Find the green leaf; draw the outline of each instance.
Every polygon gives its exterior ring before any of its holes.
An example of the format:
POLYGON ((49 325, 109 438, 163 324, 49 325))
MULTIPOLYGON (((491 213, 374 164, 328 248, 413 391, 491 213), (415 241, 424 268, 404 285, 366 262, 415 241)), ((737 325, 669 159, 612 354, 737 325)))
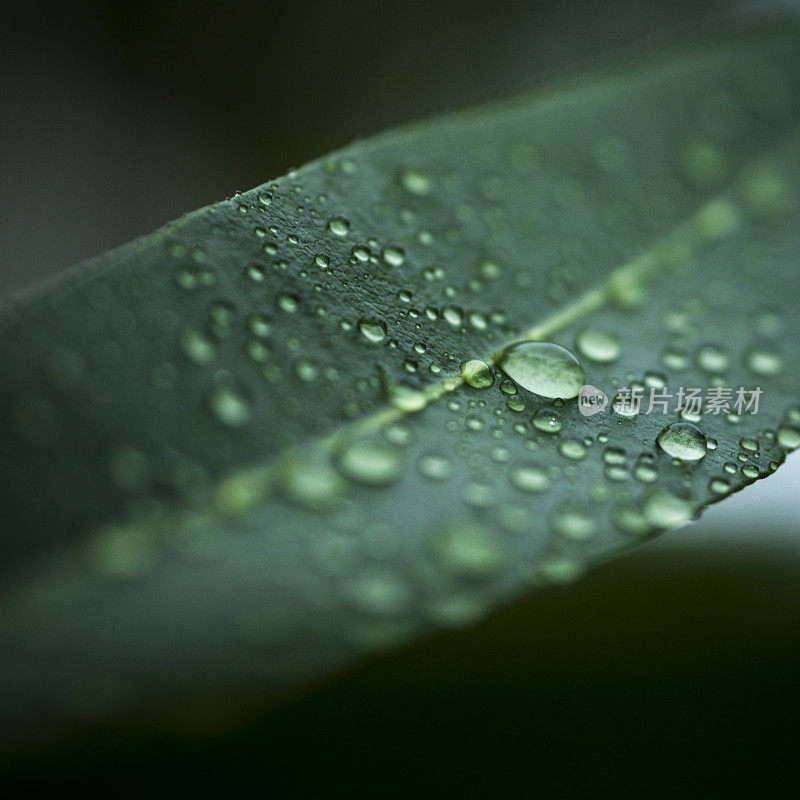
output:
POLYGON ((495 607, 543 583, 574 580, 590 564, 695 517, 702 508, 777 468, 800 441, 800 339, 798 255, 800 251, 800 37, 792 30, 739 33, 472 111, 442 117, 362 142, 231 200, 205 208, 74 270, 7 307, 1 322, 0 380, 5 588, 0 623, 6 723, 25 721, 20 736, 86 721, 131 717, 160 718, 187 708, 255 707, 362 658, 441 628, 470 625, 495 607), (668 412, 582 414, 572 390, 584 380, 612 398, 625 387, 671 391, 668 412), (761 390, 758 412, 677 414, 678 387, 698 388, 704 399, 717 388, 761 390), (552 342, 576 354, 544 350, 530 342, 552 342))

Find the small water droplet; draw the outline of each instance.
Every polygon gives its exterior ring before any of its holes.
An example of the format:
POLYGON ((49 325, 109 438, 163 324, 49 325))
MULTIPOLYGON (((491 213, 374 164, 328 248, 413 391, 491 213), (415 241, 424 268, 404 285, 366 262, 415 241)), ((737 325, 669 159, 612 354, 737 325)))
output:
POLYGON ((782 365, 782 360, 779 354, 774 351, 759 347, 751 349, 746 355, 745 360, 746 366, 754 373, 761 376, 772 376, 776 375, 781 371, 782 365))
POLYGON ((420 459, 418 463, 419 470, 424 476, 433 480, 445 480, 449 478, 452 472, 452 467, 449 461, 443 456, 436 454, 425 454, 420 459))
POLYGON ((521 464, 516 466, 511 470, 510 477, 511 483, 520 490, 533 493, 538 493, 546 491, 550 486, 550 479, 544 470, 536 466, 528 464, 521 464))
POLYGON ((459 327, 463 322, 463 312, 460 308, 453 306, 447 306, 442 309, 442 316, 448 323, 454 327, 459 327))
POLYGON ((722 347, 715 345, 707 345, 699 350, 697 354, 697 365, 706 372, 713 373, 723 373, 728 368, 729 362, 728 354, 722 347))
POLYGON ((694 510, 690 501, 661 489, 654 491, 646 497, 642 508, 645 518, 654 525, 663 528, 675 528, 688 522, 693 516, 694 510))
POLYGON ((330 232, 337 236, 343 237, 347 235, 350 228, 350 224, 348 220, 341 216, 335 216, 329 220, 327 227, 330 232))
POLYGON ((400 181, 403 187, 410 193, 419 196, 423 196, 429 194, 433 188, 433 182, 429 174, 419 169, 409 168, 403 170, 400 174, 400 181))
POLYGON ((461 364, 460 370, 463 381, 470 386, 477 389, 484 389, 492 386, 495 379, 494 373, 491 367, 483 361, 477 359, 473 359, 461 364))
POLYGON ((401 465, 397 450, 389 443, 381 439, 373 437, 367 437, 355 441, 345 448, 337 460, 337 465, 344 476, 355 482, 370 486, 385 486, 394 482, 400 477, 401 465))
POLYGON ((216 346, 212 340, 203 333, 193 328, 187 328, 181 333, 180 340, 180 347, 186 357, 193 362, 199 365, 206 365, 212 362, 216 356, 216 346))
POLYGON ((685 462, 697 462, 706 456, 706 438, 703 432, 693 424, 686 422, 679 422, 667 426, 658 434, 657 441, 658 445, 667 455, 685 462))
POLYGON ((553 412, 545 410, 540 410, 532 417, 531 422, 536 429, 547 433, 556 433, 561 430, 562 424, 559 416, 553 412))
POLYGON ((373 343, 381 343, 385 338, 387 333, 385 325, 382 321, 375 319, 361 319, 358 325, 360 333, 369 341, 373 343))
POLYGON ((566 538, 578 541, 584 541, 593 537, 597 530, 597 524, 590 509, 586 509, 574 504, 568 504, 557 509, 551 520, 552 529, 558 534, 566 538))
POLYGON ((565 439, 559 443, 558 449, 562 455, 572 460, 581 460, 587 455, 587 449, 583 442, 576 439, 565 439))
POLYGON ((387 265, 394 267, 398 267, 402 265, 404 261, 404 251, 398 247, 393 245, 389 245, 384 247, 381 254, 384 261, 387 265))
POLYGON ((413 595, 407 582, 391 572, 376 568, 343 582, 341 589, 344 599, 360 612, 382 617, 391 617, 400 616, 408 612, 412 606, 413 595))
POLYGON ((620 355, 620 344, 619 339, 614 333, 592 328, 581 331, 577 336, 576 345, 583 356, 592 361, 599 363, 613 363, 620 355))
POLYGON ((279 308, 280 308, 287 313, 293 313, 298 309, 299 301, 297 297, 293 295, 285 293, 280 293, 277 297, 277 301, 279 308))
POLYGON ((505 564, 507 557, 506 549, 496 534, 490 529, 471 521, 448 524, 438 535, 435 541, 435 549, 444 567, 448 570, 466 578, 480 579, 495 574, 505 564))
POLYGON ((251 408, 249 402, 240 391, 231 377, 226 374, 218 378, 215 385, 208 395, 209 407, 218 420, 227 425, 237 427, 247 424, 251 418, 251 408))
POLYGON ((796 427, 787 425, 783 425, 777 429, 777 442, 783 449, 790 450, 797 449, 800 445, 800 429, 796 427))

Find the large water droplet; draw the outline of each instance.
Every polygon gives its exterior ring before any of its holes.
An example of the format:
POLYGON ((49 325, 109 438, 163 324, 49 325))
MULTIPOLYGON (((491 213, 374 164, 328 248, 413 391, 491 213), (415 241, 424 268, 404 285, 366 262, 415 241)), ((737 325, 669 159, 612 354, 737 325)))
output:
POLYGON ((499 358, 499 366, 521 387, 540 396, 551 399, 559 398, 566 399, 576 398, 585 382, 585 373, 578 359, 566 349, 555 344, 546 342, 522 341, 508 347, 499 358))
POLYGON ((657 441, 660 448, 668 455, 681 461, 694 462, 701 460, 706 455, 706 438, 703 432, 693 424, 686 422, 680 422, 669 425, 658 434, 657 441))

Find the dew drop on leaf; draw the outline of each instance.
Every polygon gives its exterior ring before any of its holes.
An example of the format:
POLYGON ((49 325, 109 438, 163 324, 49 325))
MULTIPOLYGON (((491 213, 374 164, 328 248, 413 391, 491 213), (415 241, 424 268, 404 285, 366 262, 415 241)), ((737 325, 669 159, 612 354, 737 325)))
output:
POLYGON ((703 432, 696 426, 687 422, 677 422, 666 427, 658 434, 657 444, 667 455, 685 462, 698 462, 706 456, 706 438, 703 432))
POLYGON ((375 569, 345 581, 342 585, 341 590, 345 600, 357 610, 364 613, 382 617, 401 616, 410 610, 413 598, 412 592, 407 582, 390 572, 375 569))
POLYGON ((399 478, 400 472, 400 460, 397 452, 391 444, 376 438, 361 438, 350 444, 340 455, 337 462, 338 467, 344 476, 357 483, 372 486, 382 486, 391 484, 399 478))
POLYGON ((581 460, 586 456, 587 452, 586 446, 580 441, 576 439, 565 439, 559 443, 558 449, 562 455, 572 460, 581 460))
POLYGON ((404 170, 400 174, 400 182, 404 189, 410 193, 419 196, 423 196, 429 194, 433 188, 433 183, 431 177, 426 173, 418 169, 409 168, 404 170))
POLYGON ((774 351, 762 348, 754 348, 748 352, 745 358, 746 365, 754 374, 767 377, 777 375, 780 371, 782 367, 782 360, 779 354, 774 351))
POLYGON ((297 310, 299 302, 297 297, 286 293, 282 293, 277 296, 278 306, 284 311, 288 313, 293 313, 297 310))
POLYGON ((436 551, 443 565, 447 570, 467 578, 482 578, 496 573, 505 563, 507 556, 505 548, 494 531, 476 523, 467 521, 447 525, 439 534, 435 543, 436 551))
POLYGON ((327 228, 330 232, 337 236, 346 236, 350 228, 350 224, 348 220, 341 216, 335 216, 329 220, 327 228))
POLYGON ((729 361, 728 356, 724 349, 715 345, 707 345, 699 350, 697 354, 697 365, 703 370, 710 373, 723 373, 728 367, 729 361))
POLYGON ((537 395, 551 399, 559 398, 570 399, 577 397, 585 381, 585 373, 579 361, 570 351, 554 343, 530 341, 522 341, 508 347, 500 356, 498 364, 519 386, 537 395))
POLYGON ((379 343, 383 341, 386 336, 386 328, 382 321, 374 319, 362 319, 358 325, 360 333, 369 341, 373 343, 379 343))
POLYGON ((588 360, 600 363, 613 363, 620 355, 620 343, 617 335, 595 328, 589 328, 580 332, 577 337, 576 342, 578 349, 588 360))
POLYGON ((597 524, 594 517, 589 510, 572 504, 568 504, 557 509, 551 521, 553 530, 558 534, 568 539, 581 541, 590 539, 596 534, 597 524))
POLYGON ((545 410, 540 410, 532 417, 531 422, 536 429, 547 433, 556 433, 561 430, 562 424, 559 416, 553 412, 545 410))
POLYGON ((519 489, 526 492, 537 493, 546 491, 550 486, 550 479, 544 470, 533 465, 522 464, 516 466, 511 470, 510 477, 511 483, 519 489))
POLYGON ((461 375, 465 383, 474 388, 479 389, 484 389, 492 386, 494 382, 494 373, 490 366, 481 360, 473 359, 463 363, 460 368, 461 375))
POLYGON ((230 377, 224 377, 219 379, 214 387, 208 395, 208 403, 213 414, 223 423, 232 427, 239 427, 249 422, 251 417, 251 410, 249 402, 238 389, 230 377))
POLYGON ((404 261, 404 251, 397 246, 389 245, 384 248, 381 254, 384 261, 387 265, 394 267, 398 267, 402 265, 404 261))
POLYGON ((652 492, 644 501, 642 510, 646 519, 654 525, 663 528, 674 528, 684 524, 692 518, 694 511, 691 503, 687 500, 664 490, 659 489, 652 492))
POLYGON ((792 426, 785 425, 778 428, 777 435, 777 441, 780 446, 787 450, 793 450, 800 447, 800 429, 792 426))

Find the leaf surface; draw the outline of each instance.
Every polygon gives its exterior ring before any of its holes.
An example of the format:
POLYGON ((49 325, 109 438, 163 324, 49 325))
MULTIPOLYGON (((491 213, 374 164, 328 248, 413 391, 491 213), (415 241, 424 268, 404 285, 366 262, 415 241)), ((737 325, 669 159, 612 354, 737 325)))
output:
POLYGON ((263 186, 192 214, 77 268, 7 307, 0 323, 0 424, 5 588, 0 623, 5 720, 17 722, 22 736, 53 726, 197 706, 259 703, 436 629, 468 625, 531 586, 574 579, 586 566, 694 517, 705 506, 772 472, 799 443, 800 255, 800 40, 793 30, 732 35, 487 107, 442 117, 354 145, 263 186), (577 400, 548 398, 509 378, 508 346, 521 340, 554 342, 577 355, 587 382, 611 398, 630 387, 671 393, 667 412, 582 414, 577 400), (701 430, 701 459, 686 437, 660 448, 656 438, 672 423, 689 423, 701 430), (698 388, 705 402, 698 414, 675 412, 679 388, 698 388), (758 413, 733 413, 737 388, 760 392, 758 413), (709 394, 731 387, 728 410, 714 414, 709 394))

